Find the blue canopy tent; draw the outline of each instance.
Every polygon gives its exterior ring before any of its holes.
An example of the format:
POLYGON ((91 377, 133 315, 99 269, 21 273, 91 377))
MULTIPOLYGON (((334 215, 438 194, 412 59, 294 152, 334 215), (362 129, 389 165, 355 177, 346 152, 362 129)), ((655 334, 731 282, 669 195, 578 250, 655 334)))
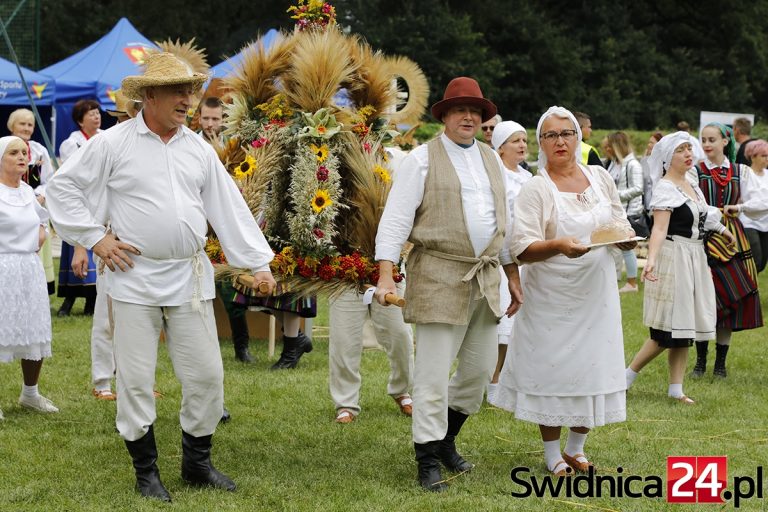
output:
POLYGON ((109 33, 83 50, 40 71, 54 78, 56 82, 56 151, 73 130, 79 129, 71 117, 73 107, 77 100, 91 98, 97 100, 103 110, 114 108, 114 91, 120 88, 122 79, 127 76, 141 73, 140 67, 148 50, 157 48, 155 44, 138 32, 126 18, 121 18, 109 33))
MULTIPOLYGON (((0 58, 0 119, 6 120, 11 112, 19 108, 30 108, 30 102, 16 66, 13 62, 0 58)), ((50 76, 21 67, 23 77, 30 89, 32 98, 39 111, 46 129, 50 134, 52 125, 54 112, 53 108, 56 88, 55 82, 50 76)), ((40 127, 36 126, 35 132, 31 138, 42 143, 43 139, 40 132, 40 127)), ((9 132, 4 121, 0 127, 0 135, 7 135, 9 132)))

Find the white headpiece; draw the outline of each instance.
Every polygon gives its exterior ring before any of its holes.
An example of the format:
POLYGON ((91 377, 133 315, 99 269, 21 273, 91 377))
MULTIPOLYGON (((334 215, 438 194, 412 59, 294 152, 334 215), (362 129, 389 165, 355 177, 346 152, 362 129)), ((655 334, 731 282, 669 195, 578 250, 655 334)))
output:
MULTIPOLYGON (((544 120, 553 115, 562 118, 567 118, 572 121, 577 133, 577 142, 580 144, 582 137, 582 133, 578 122, 573 114, 567 108, 556 106, 552 106, 542 115, 537 124, 536 135, 537 141, 540 143, 541 128, 544 120)), ((547 161, 546 156, 540 147, 538 159, 538 166, 539 172, 544 169, 545 169, 547 161)), ((577 149, 574 153, 576 161, 578 162, 580 157, 580 151, 577 149)))
POLYGON ((9 144, 15 140, 17 140, 23 143, 23 139, 16 136, 6 136, 0 138, 0 159, 4 155, 7 148, 9 144))
POLYGON ((687 132, 683 131, 679 131, 662 137, 659 141, 653 148, 651 154, 647 160, 650 174, 653 184, 655 185, 668 168, 676 149, 681 145, 686 143, 692 145, 692 149, 696 148, 696 139, 687 132))
POLYGON ((511 135, 517 132, 521 132, 525 133, 525 128, 517 122, 511 121, 504 121, 496 125, 494 129, 491 142, 494 149, 498 151, 499 147, 507 141, 511 135))

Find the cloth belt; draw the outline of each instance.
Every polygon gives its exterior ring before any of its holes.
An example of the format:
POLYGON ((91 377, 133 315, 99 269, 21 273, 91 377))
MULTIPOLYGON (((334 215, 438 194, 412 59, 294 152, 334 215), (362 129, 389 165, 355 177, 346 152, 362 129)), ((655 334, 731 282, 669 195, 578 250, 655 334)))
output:
POLYGON ((470 282, 473 278, 477 277, 478 283, 480 290, 480 296, 477 298, 485 298, 485 293, 486 277, 490 271, 495 273, 500 264, 499 256, 489 256, 485 255, 478 257, 469 257, 451 254, 433 250, 424 249, 424 253, 441 259, 474 264, 461 280, 464 283, 470 282))

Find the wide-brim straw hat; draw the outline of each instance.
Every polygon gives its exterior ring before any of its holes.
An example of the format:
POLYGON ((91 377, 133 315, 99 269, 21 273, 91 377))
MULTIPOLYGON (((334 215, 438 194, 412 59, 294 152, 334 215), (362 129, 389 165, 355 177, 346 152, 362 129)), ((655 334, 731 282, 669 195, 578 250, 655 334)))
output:
POLYGON ((432 115, 437 119, 441 121, 444 113, 453 106, 465 105, 479 107, 482 111, 482 122, 486 122, 492 118, 497 114, 497 109, 496 105, 484 97, 477 81, 468 77, 458 77, 450 81, 445 90, 443 99, 432 105, 431 110, 432 115))
POLYGON ((129 76, 123 79, 121 90, 126 98, 137 101, 142 101, 142 90, 148 87, 189 84, 197 91, 209 77, 205 74, 194 72, 190 67, 170 53, 160 52, 150 54, 145 58, 144 67, 144 74, 136 76, 129 76))

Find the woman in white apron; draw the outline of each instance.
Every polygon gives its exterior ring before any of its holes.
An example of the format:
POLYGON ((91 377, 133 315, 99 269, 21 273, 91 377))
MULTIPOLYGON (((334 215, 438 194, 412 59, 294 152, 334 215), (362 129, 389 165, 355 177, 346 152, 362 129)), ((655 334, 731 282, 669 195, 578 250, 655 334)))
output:
POLYGON ((685 404, 695 403, 682 391, 689 350, 694 341, 708 341, 715 337, 716 309, 715 290, 704 247, 704 231, 713 231, 724 235, 735 248, 735 238, 720 221, 721 216, 718 209, 709 207, 697 183, 688 173, 694 163, 693 143, 695 139, 683 131, 664 136, 654 148, 649 160, 655 183, 652 200, 653 224, 648 257, 643 274, 646 281, 644 292, 644 324, 649 327, 650 335, 626 370, 627 388, 631 387, 640 370, 668 348, 669 380, 668 396, 685 404))
MULTIPOLYGON (((527 145, 527 135, 524 127, 515 121, 505 121, 496 125, 491 141, 494 148, 499 154, 504 165, 505 169, 506 194, 508 206, 507 237, 509 237, 514 216, 514 202, 523 184, 532 179, 532 174, 521 166, 528 154, 527 145)), ((489 403, 493 403, 502 367, 506 358, 508 344, 513 332, 514 317, 503 315, 498 324, 498 355, 496 368, 487 389, 487 399, 489 403)), ((509 289, 508 280, 503 268, 499 267, 501 277, 500 286, 500 297, 502 306, 508 306, 512 299, 509 289)))
MULTIPOLYGON (((587 471, 591 465, 585 455, 584 446, 589 429, 609 423, 624 421, 626 416, 623 339, 620 306, 613 260, 605 246, 589 250, 590 235, 599 225, 618 223, 632 233, 612 178, 604 169, 595 166, 585 167, 576 163, 581 133, 577 122, 569 110, 552 106, 539 121, 536 134, 540 143, 539 174, 524 185, 515 202, 515 217, 510 250, 525 266, 523 285, 524 303, 516 318, 515 329, 501 376, 495 405, 513 412, 517 418, 539 424, 548 470, 559 477, 574 471, 587 471), (562 425, 570 428, 565 449, 560 451, 560 434, 562 425)), ((635 241, 617 245, 622 251, 634 247, 635 241)))

